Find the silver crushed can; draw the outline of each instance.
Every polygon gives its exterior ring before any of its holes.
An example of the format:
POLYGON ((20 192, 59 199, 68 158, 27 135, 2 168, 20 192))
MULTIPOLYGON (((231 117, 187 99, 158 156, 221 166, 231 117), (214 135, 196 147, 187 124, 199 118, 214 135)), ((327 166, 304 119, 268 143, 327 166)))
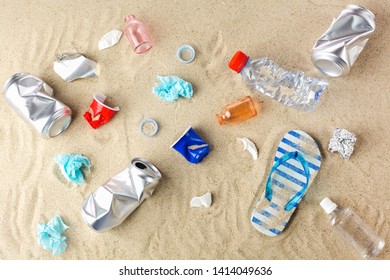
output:
POLYGON ((370 36, 375 30, 375 17, 372 12, 362 7, 355 5, 347 5, 338 17, 334 19, 328 30, 318 39, 313 48, 312 55, 312 61, 318 70, 331 77, 338 77, 347 74, 366 44, 370 36))
POLYGON ((22 118, 40 133, 45 138, 52 138, 60 134, 67 129, 71 122, 71 109, 67 106, 53 97, 53 89, 46 83, 40 79, 32 75, 24 73, 16 73, 4 84, 4 96, 8 102, 22 118))
POLYGON ((153 164, 142 158, 134 158, 128 167, 110 179, 105 183, 97 188, 83 203, 81 209, 82 216, 86 223, 93 229, 98 232, 103 232, 113 228, 121 224, 144 200, 152 195, 162 176, 159 170, 153 164))

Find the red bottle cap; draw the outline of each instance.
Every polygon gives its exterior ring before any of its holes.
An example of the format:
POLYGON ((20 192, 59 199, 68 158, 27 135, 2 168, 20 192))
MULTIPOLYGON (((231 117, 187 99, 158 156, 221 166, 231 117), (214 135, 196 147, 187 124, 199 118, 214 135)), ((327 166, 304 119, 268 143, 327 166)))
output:
POLYGON ((230 61, 229 64, 229 68, 239 73, 246 64, 249 58, 247 55, 240 51, 237 51, 230 61))

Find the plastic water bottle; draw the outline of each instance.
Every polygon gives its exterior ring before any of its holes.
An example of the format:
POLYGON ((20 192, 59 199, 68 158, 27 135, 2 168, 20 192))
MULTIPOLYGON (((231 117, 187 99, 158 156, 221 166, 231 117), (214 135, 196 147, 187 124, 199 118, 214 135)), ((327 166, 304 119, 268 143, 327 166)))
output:
POLYGON ((331 215, 331 224, 340 235, 359 253, 362 258, 367 259, 373 258, 379 254, 385 245, 385 241, 374 233, 350 208, 340 208, 328 198, 324 198, 320 204, 327 214, 331 215))
POLYGON ((268 58, 255 59, 251 60, 247 55, 240 51, 237 51, 230 61, 229 66, 231 69, 241 74, 244 82, 253 90, 272 98, 285 105, 291 107, 304 111, 313 111, 315 108, 323 91, 327 88, 328 82, 325 80, 308 76, 301 72, 285 70, 268 58))

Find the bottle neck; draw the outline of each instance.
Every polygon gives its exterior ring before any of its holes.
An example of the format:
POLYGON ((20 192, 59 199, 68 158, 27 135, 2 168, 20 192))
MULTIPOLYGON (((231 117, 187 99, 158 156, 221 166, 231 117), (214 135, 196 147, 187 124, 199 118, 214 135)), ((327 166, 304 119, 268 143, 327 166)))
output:
POLYGON ((245 70, 248 66, 249 67, 251 60, 249 57, 245 65, 241 70, 239 73, 242 74, 245 70))
POLYGON ((131 21, 134 21, 136 19, 134 15, 129 15, 125 17, 124 21, 127 23, 131 21))
POLYGON ((328 214, 332 217, 333 217, 339 214, 341 210, 341 208, 337 207, 330 213, 328 214))
POLYGON ((225 123, 229 120, 230 116, 230 112, 225 110, 220 114, 217 114, 217 119, 220 125, 224 124, 225 123))

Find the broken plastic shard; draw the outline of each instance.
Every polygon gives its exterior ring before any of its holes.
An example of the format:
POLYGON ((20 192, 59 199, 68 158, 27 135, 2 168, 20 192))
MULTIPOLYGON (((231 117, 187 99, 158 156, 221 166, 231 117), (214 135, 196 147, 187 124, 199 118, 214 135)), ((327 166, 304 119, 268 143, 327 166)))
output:
POLYGON ((198 197, 193 197, 190 203, 190 207, 198 208, 205 207, 203 208, 208 208, 211 206, 212 202, 212 197, 210 192, 208 192, 202 196, 198 197))
POLYGON ((252 156, 253 160, 257 160, 258 156, 258 153, 256 145, 251 141, 247 138, 243 137, 245 138, 236 138, 236 139, 241 141, 244 145, 244 151, 247 150, 252 156))
POLYGON ((62 253, 66 250, 67 246, 67 238, 62 235, 69 227, 64 223, 59 215, 55 215, 47 224, 38 224, 37 228, 38 236, 38 241, 37 239, 38 244, 42 246, 46 251, 52 251, 53 255, 58 255, 62 253))
POLYGON ((118 30, 114 29, 106 33, 99 41, 98 47, 100 51, 101 50, 111 47, 118 43, 122 35, 122 32, 118 30))
POLYGON ((331 138, 329 143, 328 150, 333 153, 334 152, 339 152, 344 159, 348 160, 353 152, 354 148, 354 144, 356 143, 356 137, 354 133, 352 133, 345 129, 335 128, 334 131, 333 137, 331 138))
POLYGON ((92 78, 98 76, 97 69, 97 63, 87 58, 81 54, 77 53, 72 54, 68 53, 60 54, 57 59, 54 63, 54 71, 64 80, 70 82, 82 78, 92 78))

